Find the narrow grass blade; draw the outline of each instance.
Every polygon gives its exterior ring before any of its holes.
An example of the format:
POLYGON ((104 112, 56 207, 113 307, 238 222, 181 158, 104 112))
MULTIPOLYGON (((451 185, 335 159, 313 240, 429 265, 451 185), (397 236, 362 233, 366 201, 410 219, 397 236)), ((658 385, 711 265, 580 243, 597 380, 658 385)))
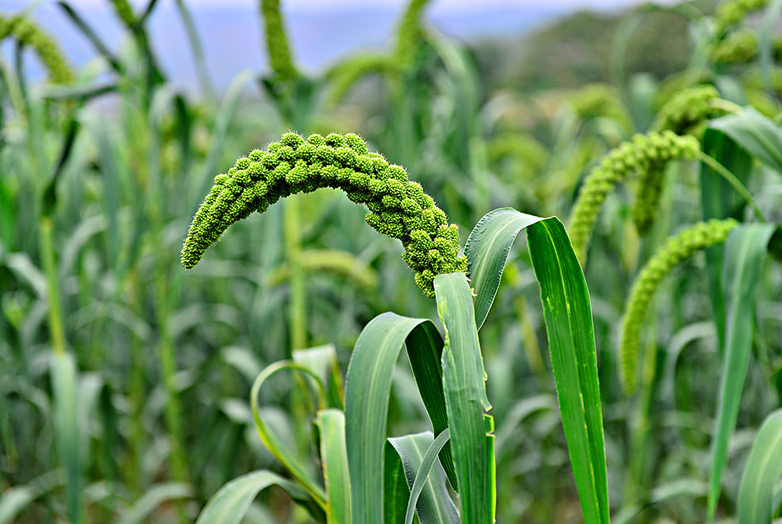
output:
POLYGON ((77 394, 77 372, 75 362, 70 354, 55 352, 51 358, 51 375, 54 400, 54 414, 55 438, 60 461, 64 470, 67 501, 66 507, 71 524, 80 524, 83 520, 80 438, 79 431, 79 418, 76 398, 77 394))
POLYGON ((782 410, 777 410, 767 417, 759 431, 743 473, 738 496, 738 524, 771 524, 774 510, 774 487, 782 475, 782 410))
POLYGON ((118 524, 138 524, 147 520, 159 506, 170 501, 193 497, 194 495, 192 487, 188 483, 171 482, 155 485, 150 488, 127 510, 122 513, 118 524))
POLYGON ((297 499, 306 497, 303 491, 296 485, 271 472, 262 470, 242 476, 226 484, 211 499, 201 513, 196 524, 239 524, 247 512, 252 502, 260 491, 274 485, 280 486, 287 491, 292 498, 297 499))
POLYGON ((389 397, 393 372, 400 352, 411 332, 429 320, 402 317, 393 313, 383 313, 372 320, 359 335, 347 371, 345 396, 347 447, 352 493, 352 519, 357 524, 374 524, 382 522, 384 507, 383 500, 384 478, 384 455, 389 397))
POLYGON ((61 476, 59 471, 53 471, 39 477, 28 484, 19 486, 15 486, 5 490, 0 498, 0 524, 10 524, 14 522, 16 517, 31 503, 49 491, 62 484, 61 476))
POLYGON ((468 260, 468 272, 472 286, 476 292, 475 306, 476 327, 480 329, 486 318, 499 288, 501 277, 509 256, 511 248, 521 230, 543 219, 538 217, 521 213, 511 208, 500 208, 492 211, 482 217, 471 232, 466 243, 464 252, 468 260))
POLYGON ((437 460, 437 455, 449 438, 449 431, 445 430, 434 440, 432 433, 428 432, 396 438, 390 438, 389 442, 398 453, 410 490, 410 494, 404 514, 404 524, 411 524, 417 510, 420 524, 459 524, 459 513, 447 490, 444 471, 437 460))
MULTIPOLYGON (((704 220, 715 218, 741 218, 744 203, 731 188, 728 182, 721 177, 708 165, 702 162, 700 166, 701 207, 704 220)), ((752 167, 752 159, 747 152, 736 143, 731 137, 716 129, 707 129, 704 134, 703 152, 715 159, 732 172, 745 186, 752 167)), ((716 246, 706 250, 706 268, 709 293, 715 318, 719 343, 718 350, 721 356, 724 354, 725 338, 725 303, 722 289, 723 267, 722 246, 716 246)))
POLYGON ((754 299, 768 244, 775 227, 769 224, 748 224, 739 226, 730 233, 724 248, 724 264, 723 293, 726 305, 726 347, 717 412, 717 419, 712 443, 708 506, 708 516, 710 523, 714 520, 723 474, 727 461, 729 442, 736 424, 744 382, 748 366, 753 335, 754 299))
POLYGON ((430 432, 393 439, 388 439, 398 452, 404 467, 410 487, 410 493, 405 516, 405 524, 412 524, 416 509, 421 524, 433 523, 454 524, 459 524, 459 514, 446 488, 444 471, 437 461, 437 455, 450 438, 450 433, 447 428, 434 440, 430 432))
POLYGON ((306 373, 316 381, 320 396, 320 408, 325 408, 325 388, 317 375, 307 368, 289 361, 280 361, 265 368, 256 379, 252 387, 250 404, 254 422, 260 438, 269 451, 291 474, 321 507, 326 508, 326 495, 323 489, 312 476, 308 469, 289 447, 274 432, 261 416, 258 403, 258 394, 263 383, 274 374, 283 370, 294 370, 306 373))
POLYGON ((487 524, 495 521, 496 501, 494 451, 494 435, 488 434, 484 411, 490 409, 485 386, 486 375, 483 366, 473 308, 471 291, 464 272, 436 275, 434 284, 439 315, 445 329, 445 346, 443 352, 443 379, 454 463, 458 482, 461 519, 466 524, 487 524))
POLYGON ((384 452, 384 499, 383 524, 404 524, 405 517, 409 493, 409 489, 404 469, 398 453, 387 439, 384 452))
POLYGON ((344 389, 335 347, 329 343, 328 345, 293 351, 292 356, 294 362, 310 369, 319 377, 327 392, 327 405, 333 408, 342 409, 344 404, 344 389))
POLYGON ((782 175, 782 131, 775 123, 752 108, 745 108, 741 112, 714 120, 710 124, 710 128, 718 130, 729 136, 747 151, 778 173, 782 175))
POLYGON ((476 315, 488 310, 497 288, 510 248, 519 232, 526 227, 528 232, 528 245, 536 278, 539 283, 560 410, 569 453, 586 523, 609 523, 609 511, 605 450, 595 345, 589 296, 585 280, 563 225, 556 217, 544 219, 524 214, 510 208, 493 210, 483 217, 471 234, 465 250, 476 295, 476 315))
POLYGON ((351 498, 349 471, 345 439, 345 418, 343 412, 337 409, 328 409, 319 411, 317 421, 320 432, 320 451, 328 502, 326 511, 328 524, 350 524, 351 498))

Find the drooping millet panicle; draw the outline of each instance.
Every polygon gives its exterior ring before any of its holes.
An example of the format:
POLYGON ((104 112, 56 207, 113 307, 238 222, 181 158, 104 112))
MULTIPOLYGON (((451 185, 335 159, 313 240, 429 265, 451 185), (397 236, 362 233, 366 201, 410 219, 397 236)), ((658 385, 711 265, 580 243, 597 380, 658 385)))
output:
POLYGON ((602 83, 592 83, 584 86, 574 92, 567 98, 567 102, 571 105, 576 114, 583 120, 602 117, 610 118, 614 120, 624 127, 630 127, 630 119, 629 115, 622 105, 619 95, 614 87, 610 85, 602 83))
POLYGON ((767 5, 769 0, 729 0, 718 6, 715 15, 715 24, 718 35, 721 35, 739 24, 750 13, 763 8, 767 5))
POLYGON ((51 82, 59 84, 66 84, 72 82, 74 78, 73 71, 65 58, 58 45, 51 37, 26 18, 19 16, 8 17, 0 13, 0 42, 11 35, 21 43, 34 49, 44 66, 51 82))
POLYGON ((608 194, 612 192, 617 183, 621 182, 634 172, 643 179, 645 174, 651 172, 661 172, 669 161, 681 159, 695 159, 699 151, 698 140, 691 136, 678 136, 668 130, 661 133, 650 133, 646 135, 635 135, 632 140, 623 143, 608 153, 586 178, 580 190, 570 216, 568 230, 574 250, 583 264, 586 259, 586 250, 601 206, 608 194))
POLYGON ((350 57, 337 64, 326 73, 326 78, 329 83, 329 91, 327 97, 330 104, 335 105, 344 97, 357 82, 366 76, 373 73, 390 74, 397 72, 397 63, 385 53, 367 52, 350 57))
MULTIPOLYGON (((712 50, 712 57, 715 62, 727 64, 739 64, 751 62, 758 56, 760 47, 758 37, 756 33, 749 29, 740 29, 730 33, 719 43, 712 50)), ((780 59, 782 56, 782 40, 776 38, 773 42, 773 47, 772 51, 774 59, 780 59)))
POLYGON ((269 144, 266 151, 255 150, 246 157, 240 158, 227 174, 218 175, 212 188, 194 217, 182 250, 181 261, 185 268, 194 268, 206 250, 231 224, 250 215, 254 211, 263 212, 279 199, 300 192, 310 192, 322 186, 343 189, 352 201, 366 205, 371 212, 366 217, 367 223, 381 233, 401 240, 405 249, 402 258, 415 272, 415 281, 427 296, 434 296, 433 281, 436 274, 467 271, 466 257, 459 255, 459 235, 457 225, 448 224, 446 215, 423 190, 419 184, 410 180, 402 167, 389 164, 380 154, 369 152, 364 141, 355 134, 340 135, 332 133, 326 137, 314 134, 305 139, 294 133, 287 133, 276 143, 269 144))
POLYGON ((400 69, 404 70, 408 66, 413 63, 415 55, 420 47, 420 43, 423 38, 424 32, 421 22, 421 14, 430 0, 410 0, 399 24, 396 35, 395 61, 400 69))
POLYGON ((266 47, 271 69, 276 73, 280 80, 289 80, 298 76, 298 72, 293 62, 285 24, 280 9, 280 0, 260 0, 261 14, 264 22, 266 47))
POLYGON ((680 135, 687 133, 707 121, 724 115, 727 111, 717 103, 720 99, 717 89, 710 85, 698 85, 683 90, 673 95, 660 109, 656 120, 653 126, 653 131, 660 132, 668 130, 680 135))
POLYGON ((634 282, 627 301, 622 321, 619 351, 620 371, 620 380, 626 393, 632 394, 637 386, 637 372, 640 349, 640 333, 653 296, 661 281, 679 264, 705 248, 722 243, 726 240, 730 231, 739 224, 735 219, 714 220, 696 224, 685 229, 668 239, 643 268, 634 282))

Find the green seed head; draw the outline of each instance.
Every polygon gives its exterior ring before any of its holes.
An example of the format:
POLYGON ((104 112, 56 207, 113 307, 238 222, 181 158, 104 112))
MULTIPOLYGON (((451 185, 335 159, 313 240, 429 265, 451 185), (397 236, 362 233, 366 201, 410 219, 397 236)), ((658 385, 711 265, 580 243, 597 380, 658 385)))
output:
POLYGON ((719 100, 719 95, 715 87, 708 85, 699 85, 681 91, 672 96, 661 108, 654 126, 654 130, 659 132, 669 130, 677 134, 684 134, 691 131, 702 123, 725 114, 725 110, 715 106, 714 102, 719 100))
POLYGON ((621 341, 619 349, 620 379, 625 390, 629 395, 635 391, 637 384, 637 372, 640 349, 640 333, 653 296, 661 281, 679 264, 705 248, 724 242, 731 230, 737 226, 738 222, 732 219, 712 220, 694 225, 671 237, 653 256, 640 272, 634 283, 627 301, 621 329, 621 341))
MULTIPOLYGON (((586 249, 594 227, 601 206, 608 194, 612 192, 616 184, 623 181, 632 174, 637 174, 642 182, 651 185, 659 183, 659 176, 668 162, 680 159, 695 159, 700 148, 697 139, 691 136, 678 136, 668 130, 661 133, 650 133, 646 135, 635 135, 631 141, 625 142, 607 154, 585 179, 571 213, 569 224, 569 234, 575 251, 582 263, 586 260, 586 249)), ((653 194, 659 195, 659 189, 652 188, 653 194)))
POLYGON ((270 67, 281 80, 289 80, 299 75, 293 62, 284 21, 280 9, 280 0, 261 0, 261 12, 264 23, 266 44, 270 67))
POLYGON ((34 49, 44 66, 51 82, 61 84, 66 84, 72 82, 74 77, 73 71, 61 51, 57 43, 47 34, 30 21, 20 16, 6 17, 0 14, 0 42, 11 35, 22 44, 27 45, 34 49))
POLYGON ((768 0, 730 0, 718 6, 715 16, 715 23, 718 34, 722 34, 741 23, 749 13, 763 8, 768 4, 768 0))
POLYGON ((341 188, 353 202, 367 204, 371 212, 366 216, 367 223, 381 233, 401 240, 405 249, 403 259, 416 273, 416 282, 428 296, 434 296, 433 281, 435 274, 466 271, 466 258, 459 255, 459 238, 457 225, 448 224, 446 215, 416 182, 409 181, 406 172, 401 166, 391 165, 379 154, 368 152, 365 142, 356 135, 312 135, 305 140, 295 133, 286 133, 279 142, 270 144, 265 151, 257 150, 242 158, 225 174, 218 175, 212 188, 194 217, 182 250, 181 261, 185 268, 194 268, 206 250, 230 225, 256 211, 263 212, 279 199, 295 193, 312 191, 321 187, 341 188))

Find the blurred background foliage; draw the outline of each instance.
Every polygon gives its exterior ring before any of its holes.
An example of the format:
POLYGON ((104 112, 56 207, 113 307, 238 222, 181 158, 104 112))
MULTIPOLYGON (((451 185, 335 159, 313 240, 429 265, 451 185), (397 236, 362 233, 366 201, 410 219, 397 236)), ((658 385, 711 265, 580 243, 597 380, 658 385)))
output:
MULTIPOLYGON (((233 78, 212 78, 203 59, 204 42, 214 36, 197 32, 187 0, 172 2, 188 37, 187 59, 196 65, 198 89, 181 89, 161 65, 150 31, 157 3, 106 2, 124 31, 118 45, 106 43, 78 4, 66 0, 46 5, 88 41, 92 58, 72 69, 73 80, 54 75, 52 52, 71 64, 55 34, 18 31, 17 16, 36 24, 36 4, 3 15, 0 91, 0 522, 190 522, 220 485, 242 473, 262 467, 282 471, 254 435, 248 400, 249 386, 263 366, 302 348, 332 344, 343 370, 360 329, 380 311, 435 318, 434 303, 421 295, 400 257, 402 246, 365 226, 364 211, 333 190, 294 197, 240 223, 190 272, 179 266, 179 251, 188 223, 215 175, 228 169, 237 158, 293 129, 301 133, 358 132, 391 162, 403 165, 460 227, 463 240, 477 219, 494 207, 511 206, 534 215, 567 217, 583 178, 609 148, 653 126, 656 112, 673 93, 700 82, 718 86, 722 97, 740 105, 749 102, 771 118, 779 114, 780 68, 757 58, 727 65, 711 60, 713 2, 700 1, 673 6, 570 13, 518 37, 484 38, 466 44, 429 25, 423 2, 414 2, 382 50, 352 53, 315 72, 301 66, 291 45, 292 63, 269 70, 253 62, 233 78)), ((607 199, 593 238, 586 275, 592 297, 603 394, 612 507, 621 522, 692 522, 703 516, 718 359, 702 257, 689 262, 662 285, 649 343, 667 349, 643 365, 655 397, 625 397, 617 380, 616 331, 627 292, 637 270, 669 233, 700 219, 697 166, 685 162, 669 167, 659 219, 643 241, 632 226, 631 200, 623 190, 607 199)), ((555 401, 541 313, 528 253, 515 250, 489 323, 481 332, 497 429, 498 521, 565 524, 581 518, 555 401)), ((719 516, 733 515, 739 477, 759 422, 782 400, 782 283, 779 272, 765 271, 756 318, 757 335, 719 516)), ((265 413, 303 454, 310 454, 306 413, 295 412, 287 380, 274 378, 262 397, 265 413)), ((391 406, 390 433, 421 431, 424 413, 409 371, 399 367, 391 406)), ((247 522, 305 522, 310 518, 274 489, 256 500, 247 522)), ((758 164, 757 200, 770 220, 781 220, 782 185, 758 164)), ((261 16, 243 22, 265 27, 261 16)), ((266 54, 263 42, 245 42, 266 54)))

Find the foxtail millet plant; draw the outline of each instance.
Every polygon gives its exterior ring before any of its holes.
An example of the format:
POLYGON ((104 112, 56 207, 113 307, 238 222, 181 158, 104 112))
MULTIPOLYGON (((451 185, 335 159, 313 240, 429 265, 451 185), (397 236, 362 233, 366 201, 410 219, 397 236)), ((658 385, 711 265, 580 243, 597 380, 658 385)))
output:
POLYGON ((630 395, 635 391, 637 384, 637 370, 640 351, 640 333, 653 296, 661 281, 679 264, 703 249, 725 242, 731 230, 739 224, 735 219, 713 220, 696 224, 685 229, 668 239, 643 268, 634 282, 627 301, 621 327, 621 340, 619 348, 620 380, 625 391, 630 395))
POLYGON ((355 134, 322 136, 314 133, 305 139, 294 133, 287 133, 276 143, 269 144, 266 151, 255 150, 246 157, 240 158, 227 174, 218 175, 212 188, 194 217, 182 250, 181 261, 185 268, 194 268, 206 250, 231 224, 250 215, 254 211, 263 212, 279 199, 300 192, 310 192, 321 187, 329 187, 343 189, 352 201, 366 205, 371 212, 366 217, 367 223, 381 233, 401 240, 405 248, 403 259, 416 273, 415 281, 427 296, 434 296, 433 280, 436 274, 467 271, 466 258, 459 255, 459 234, 457 225, 448 224, 446 215, 423 190, 420 184, 409 180, 406 171, 400 166, 389 164, 380 154, 369 152, 364 141, 355 134))
POLYGON ((650 133, 646 135, 635 135, 631 141, 625 142, 607 154, 585 179, 571 213, 568 230, 575 251, 582 263, 586 261, 586 250, 601 206, 608 194, 612 192, 615 186, 634 173, 639 175, 643 184, 660 183, 648 173, 661 173, 668 162, 681 159, 695 160, 699 152, 698 140, 691 136, 679 136, 669 131, 659 133, 650 133))
POLYGON ((72 82, 75 76, 72 69, 55 40, 29 20, 21 16, 14 16, 10 17, 0 14, 0 42, 11 35, 21 44, 30 46, 36 53, 41 60, 51 82, 59 84, 66 84, 72 82))

